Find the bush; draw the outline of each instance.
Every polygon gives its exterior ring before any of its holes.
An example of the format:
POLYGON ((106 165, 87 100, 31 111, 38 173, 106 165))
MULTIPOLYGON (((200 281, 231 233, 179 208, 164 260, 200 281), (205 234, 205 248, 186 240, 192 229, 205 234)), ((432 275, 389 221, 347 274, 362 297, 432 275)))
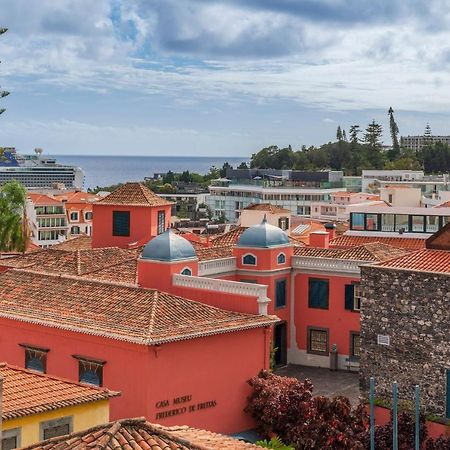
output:
POLYGON ((352 408, 348 399, 344 397, 337 397, 331 400, 322 396, 312 397, 313 386, 310 380, 300 381, 294 378, 282 377, 270 373, 266 371, 262 371, 248 382, 254 390, 249 398, 246 410, 257 422, 260 431, 266 435, 275 433, 285 442, 289 442, 299 449, 322 449, 327 450, 350 449, 354 450, 363 449, 362 438, 368 429, 368 418, 363 406, 352 408))

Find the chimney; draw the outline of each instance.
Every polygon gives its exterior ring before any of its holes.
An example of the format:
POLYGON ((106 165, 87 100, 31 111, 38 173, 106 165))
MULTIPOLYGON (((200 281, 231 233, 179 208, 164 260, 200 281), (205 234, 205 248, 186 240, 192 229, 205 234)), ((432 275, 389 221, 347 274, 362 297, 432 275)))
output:
POLYGON ((337 224, 329 222, 331 223, 326 223, 324 227, 325 227, 325 229, 329 234, 329 239, 332 240, 336 237, 336 225, 337 224))
POLYGON ((309 245, 310 247, 321 248, 329 248, 329 242, 330 234, 326 231, 314 231, 316 232, 311 232, 309 236, 309 245))

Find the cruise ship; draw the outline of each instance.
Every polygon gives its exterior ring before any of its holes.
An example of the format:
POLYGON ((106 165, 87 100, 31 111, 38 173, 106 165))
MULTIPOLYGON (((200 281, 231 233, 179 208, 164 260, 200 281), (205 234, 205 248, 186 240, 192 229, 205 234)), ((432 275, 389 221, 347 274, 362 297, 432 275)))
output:
POLYGON ((63 184, 65 189, 73 189, 82 190, 84 183, 84 172, 80 167, 58 164, 55 158, 45 157, 42 156, 42 149, 37 148, 34 155, 25 155, 17 153, 15 148, 0 148, 0 184, 13 180, 16 180, 23 184, 27 189, 46 188, 53 188, 57 185, 63 184))

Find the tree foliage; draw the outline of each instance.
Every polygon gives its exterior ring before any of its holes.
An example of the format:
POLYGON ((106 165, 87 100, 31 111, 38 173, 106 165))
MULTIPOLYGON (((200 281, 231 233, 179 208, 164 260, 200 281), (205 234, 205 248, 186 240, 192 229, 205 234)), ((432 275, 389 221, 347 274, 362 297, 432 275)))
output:
MULTIPOLYGON (((364 404, 353 408, 346 397, 336 397, 332 399, 322 396, 313 396, 313 386, 310 380, 300 381, 294 378, 282 377, 266 371, 262 371, 249 381, 252 391, 248 399, 246 410, 256 421, 260 432, 265 436, 277 435, 282 442, 286 442, 300 450, 322 449, 327 450, 356 450, 369 449, 370 437, 369 418, 364 404)), ((407 412, 401 412, 398 419, 399 450, 409 450, 414 448, 415 426, 413 416, 407 412)), ((420 438, 426 450, 450 450, 450 437, 441 436, 437 439, 428 438, 424 415, 420 417, 420 438)), ((393 424, 392 420, 385 425, 376 425, 375 440, 377 450, 392 450, 393 424)))
POLYGON ((0 251, 17 251, 24 252, 28 246, 29 236, 28 224, 25 213, 26 191, 24 187, 17 181, 12 181, 4 184, 0 187, 0 251))

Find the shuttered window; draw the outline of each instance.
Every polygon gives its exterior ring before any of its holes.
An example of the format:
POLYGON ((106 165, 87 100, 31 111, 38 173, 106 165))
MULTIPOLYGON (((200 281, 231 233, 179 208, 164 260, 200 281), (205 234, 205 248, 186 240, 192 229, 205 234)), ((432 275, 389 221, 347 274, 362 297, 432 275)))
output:
POLYGON ((276 283, 276 299, 275 306, 278 308, 287 306, 286 305, 286 279, 282 279, 284 280, 277 280, 276 283))
POLYGON ((315 308, 328 309, 329 303, 328 296, 329 298, 329 284, 328 280, 309 278, 309 288, 308 299, 310 308, 315 308))
POLYGON ((113 236, 130 236, 130 211, 113 211, 113 236))
POLYGON ((328 330, 324 329, 308 328, 308 353, 325 354, 329 354, 328 334, 328 330))

